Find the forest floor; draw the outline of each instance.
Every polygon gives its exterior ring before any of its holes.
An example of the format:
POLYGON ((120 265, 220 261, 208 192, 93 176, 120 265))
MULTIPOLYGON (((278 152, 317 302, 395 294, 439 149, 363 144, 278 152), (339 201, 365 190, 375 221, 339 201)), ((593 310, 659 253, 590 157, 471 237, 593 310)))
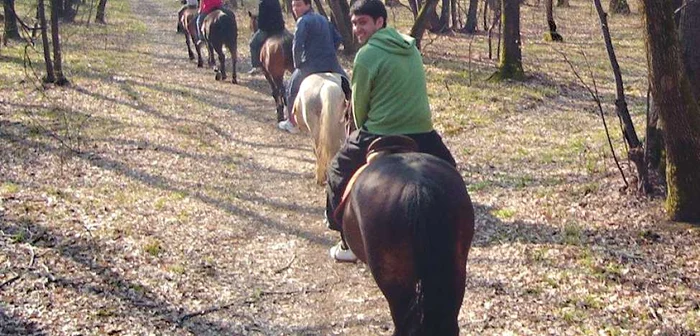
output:
MULTIPOLYGON (((314 158, 307 134, 290 135, 276 129, 273 99, 263 76, 249 77, 247 8, 239 8, 239 85, 215 81, 212 69, 199 69, 186 57, 183 35, 175 34, 176 0, 109 0, 106 25, 86 25, 87 9, 75 24, 62 26, 64 65, 70 87, 42 86, 37 77, 43 73, 42 51, 14 42, 0 52, 0 334, 50 335, 390 335, 393 328, 387 305, 364 264, 335 264, 327 251, 339 238, 322 225, 324 191, 313 179, 314 158)), ((590 2, 571 0, 571 7, 555 9, 565 43, 555 44, 542 41, 545 24, 542 3, 522 5, 523 64, 528 78, 523 82, 494 83, 485 80, 495 69, 496 60, 488 58, 487 34, 425 36, 423 50, 435 123, 457 160, 476 209, 476 233, 468 264, 468 281, 459 320, 462 335, 700 335, 700 231, 687 224, 666 222, 662 197, 640 197, 624 183, 612 157, 599 111, 584 85, 574 75, 571 64, 592 89, 594 76, 618 159, 629 183, 634 183, 614 112, 614 85, 596 14, 590 2)), ((639 132, 643 134, 647 84, 642 21, 635 6, 631 15, 609 18, 630 108, 639 132)), ((407 31, 409 16, 403 7, 391 8, 389 23, 407 31)), ((18 12, 29 20, 33 13, 20 2, 18 12)), ((343 58, 344 67, 351 69, 351 59, 343 58)))

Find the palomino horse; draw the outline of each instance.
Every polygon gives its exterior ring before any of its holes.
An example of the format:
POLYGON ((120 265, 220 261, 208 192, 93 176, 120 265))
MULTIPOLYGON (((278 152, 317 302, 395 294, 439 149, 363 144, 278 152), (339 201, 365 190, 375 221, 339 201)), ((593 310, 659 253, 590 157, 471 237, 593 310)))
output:
POLYGON ((342 80, 341 75, 333 73, 319 73, 310 75, 303 80, 293 106, 292 113, 300 128, 309 130, 313 140, 314 152, 317 160, 315 177, 318 184, 323 184, 326 180, 326 173, 328 165, 339 149, 346 137, 345 130, 345 119, 346 99, 342 86, 342 80))
POLYGON ((345 240, 357 257, 368 265, 375 280, 388 302, 395 328, 394 335, 444 335, 455 336, 459 334, 458 317, 465 290, 467 258, 474 232, 474 210, 463 180, 459 173, 447 162, 429 154, 406 152, 406 147, 416 151, 417 145, 408 137, 381 137, 370 145, 368 157, 369 163, 358 175, 337 215, 342 215, 343 232, 345 240), (379 153, 376 158, 370 158, 374 153, 379 153), (389 151, 382 152, 382 146, 389 151))
MULTIPOLYGON (((282 33, 269 36, 265 41, 261 49, 260 57, 263 72, 272 90, 272 96, 276 103, 276 111, 277 121, 281 121, 285 119, 284 114, 284 109, 287 104, 285 95, 286 95, 283 79, 285 70, 291 73, 294 69, 292 50, 293 35, 285 29, 282 33)), ((248 12, 250 19, 250 28, 253 33, 257 30, 257 15, 248 12)))
POLYGON ((225 66, 225 55, 223 51, 223 46, 226 46, 230 54, 232 62, 232 83, 237 84, 236 64, 237 58, 237 26, 234 14, 230 11, 217 9, 208 14, 204 19, 201 27, 204 38, 206 42, 209 55, 209 65, 214 65, 214 57, 213 50, 218 54, 219 66, 216 70, 215 80, 225 80, 227 76, 225 66))
POLYGON ((194 59, 194 55, 191 48, 191 44, 194 44, 197 55, 197 66, 202 68, 203 63, 200 46, 195 43, 193 43, 197 35, 196 28, 196 22, 195 22, 198 12, 197 8, 185 8, 179 12, 179 23, 178 28, 182 28, 185 36, 189 59, 192 60, 194 59))

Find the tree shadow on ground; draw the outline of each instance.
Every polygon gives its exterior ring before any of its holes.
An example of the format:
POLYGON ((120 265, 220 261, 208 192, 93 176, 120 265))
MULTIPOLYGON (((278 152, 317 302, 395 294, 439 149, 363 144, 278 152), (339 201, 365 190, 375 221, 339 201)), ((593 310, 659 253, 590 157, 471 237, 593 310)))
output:
POLYGON ((24 321, 22 318, 16 317, 9 313, 5 313, 5 306, 9 303, 5 302, 0 306, 0 334, 5 335, 25 335, 42 336, 47 334, 39 328, 36 323, 24 321))

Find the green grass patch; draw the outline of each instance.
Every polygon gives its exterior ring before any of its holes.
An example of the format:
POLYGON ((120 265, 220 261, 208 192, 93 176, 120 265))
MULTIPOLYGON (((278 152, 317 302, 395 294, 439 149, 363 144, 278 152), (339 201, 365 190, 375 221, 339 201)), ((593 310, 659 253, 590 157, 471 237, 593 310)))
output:
POLYGON ((513 218, 516 212, 514 209, 504 208, 503 209, 499 209, 491 211, 491 213, 493 216, 502 220, 508 220, 513 218))
POLYGON ((11 182, 4 182, 0 187, 0 194, 12 194, 17 193, 20 189, 19 185, 16 184, 11 182))
POLYGON ((153 240, 145 245, 144 247, 144 251, 148 253, 150 255, 154 257, 158 257, 159 255, 163 250, 163 249, 160 242, 156 240, 153 240))

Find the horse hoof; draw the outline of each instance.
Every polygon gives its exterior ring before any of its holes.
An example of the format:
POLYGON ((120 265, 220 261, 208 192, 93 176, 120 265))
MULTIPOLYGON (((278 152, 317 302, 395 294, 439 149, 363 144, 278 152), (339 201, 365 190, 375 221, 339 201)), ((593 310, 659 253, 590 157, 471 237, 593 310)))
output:
POLYGON ((197 65, 198 68, 202 68, 203 66, 203 64, 199 63, 197 65))
POLYGON ((218 72, 215 76, 215 80, 220 81, 218 80, 222 80, 222 77, 218 72))
POLYGON ((236 78, 233 78, 232 80, 232 84, 238 84, 238 83, 236 78))
POLYGON ((195 59, 195 57, 193 56, 189 56, 189 58, 191 61, 195 59))

